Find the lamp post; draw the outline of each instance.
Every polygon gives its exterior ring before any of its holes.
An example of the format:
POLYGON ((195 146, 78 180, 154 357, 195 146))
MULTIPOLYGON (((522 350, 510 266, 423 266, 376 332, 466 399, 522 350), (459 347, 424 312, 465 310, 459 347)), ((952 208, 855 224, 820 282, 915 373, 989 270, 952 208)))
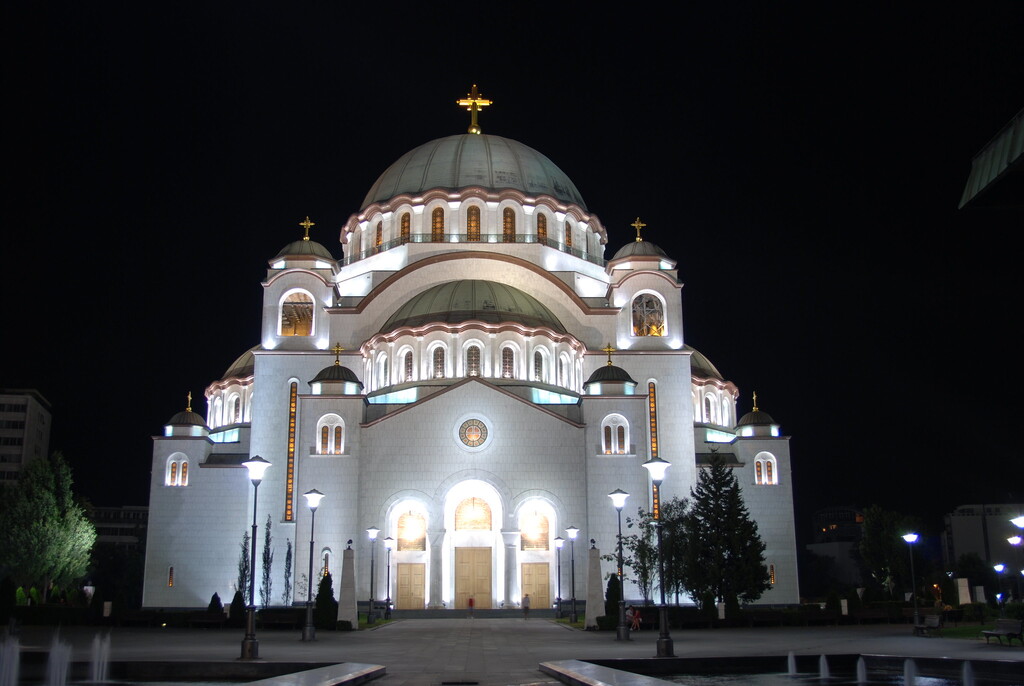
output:
POLYGON ((559 536, 554 539, 556 550, 556 593, 556 608, 555 615, 556 619, 562 618, 562 603, 560 594, 561 588, 561 553, 564 543, 564 539, 559 536))
POLYGON ((914 625, 917 626, 920 622, 915 587, 913 544, 918 540, 919 536, 915 533, 907 533, 902 537, 908 545, 911 565, 911 592, 913 603, 913 617, 914 625))
POLYGON ((254 487, 253 506, 253 516, 251 528, 250 555, 250 574, 249 601, 247 609, 246 632, 242 642, 240 659, 258 659, 258 642, 255 636, 255 604, 254 599, 255 581, 257 518, 257 507, 258 487, 263 477, 264 473, 271 463, 260 456, 256 455, 242 464, 247 468, 249 477, 254 487))
POLYGON ((309 570, 307 588, 306 615, 306 622, 302 634, 302 641, 315 641, 315 627, 313 621, 312 585, 313 572, 315 515, 317 508, 324 495, 315 489, 304 493, 311 515, 311 520, 309 554, 309 570))
POLYGON ((384 540, 384 544, 387 554, 387 569, 386 580, 387 586, 386 590, 387 596, 386 596, 385 619, 390 619, 391 615, 390 576, 391 568, 390 563, 391 557, 391 553, 394 543, 394 539, 390 537, 386 537, 384 540))
POLYGON ((999 591, 996 595, 1000 610, 1000 617, 1005 619, 1005 595, 1003 591, 1003 583, 1004 573, 1006 569, 1006 565, 1002 563, 998 563, 993 566, 994 571, 998 574, 998 587, 999 591))
POLYGON ((375 600, 374 585, 375 577, 374 568, 376 540, 380 530, 375 527, 371 527, 366 530, 370 541, 371 557, 370 580, 370 598, 367 616, 367 625, 375 624, 375 600))
POLYGON ((617 569, 620 593, 618 623, 616 633, 616 640, 629 640, 629 628, 626 623, 623 581, 623 552, 621 526, 621 513, 629 494, 619 489, 617 489, 608 495, 617 511, 618 523, 617 569))
POLYGON ((1018 574, 1016 574, 1016 599, 1018 603, 1022 600, 1021 589, 1021 575, 1024 574, 1024 564, 1021 557, 1022 547, 1022 537, 1018 535, 1007 538, 1007 542, 1016 549, 1016 554, 1018 561, 1018 574))
POLYGON ((566 529, 570 541, 571 559, 571 603, 570 622, 575 624, 578 620, 576 605, 575 586, 575 572, 574 549, 574 543, 580 530, 576 526, 571 526, 566 529))
POLYGON ((665 590, 664 558, 662 526, 660 518, 660 486, 667 470, 672 465, 667 461, 655 456, 641 465, 649 471, 652 481, 653 505, 652 509, 657 539, 660 597, 659 618, 659 638, 657 642, 656 657, 673 657, 673 641, 670 635, 665 590))

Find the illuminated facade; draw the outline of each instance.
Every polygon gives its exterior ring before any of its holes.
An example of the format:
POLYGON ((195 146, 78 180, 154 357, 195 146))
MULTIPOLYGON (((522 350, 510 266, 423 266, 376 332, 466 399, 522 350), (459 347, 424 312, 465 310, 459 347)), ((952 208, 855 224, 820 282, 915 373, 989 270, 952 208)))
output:
POLYGON ((286 540, 293 541, 295 570, 307 570, 310 517, 300 494, 315 488, 326 495, 316 514, 316 565, 339 575, 341 551, 354 539, 357 598, 370 597, 368 527, 393 540, 389 593, 382 546, 376 553, 376 596, 394 598, 398 608, 463 608, 471 595, 477 608, 514 607, 527 592, 538 609, 570 594, 568 573, 556 590, 556 537, 577 526, 576 597, 585 598, 587 565, 579 563, 592 537, 606 553, 615 545, 616 514, 606 494, 621 488, 631 494, 626 511, 650 507, 651 483, 642 462, 657 456, 672 463, 662 487, 662 498, 687 495, 713 443, 739 474, 748 507, 758 522, 776 582, 761 603, 798 603, 789 444, 772 419, 759 410, 737 418, 738 389, 684 340, 680 283, 673 258, 640 236, 606 261, 607 230, 566 175, 545 156, 515 140, 471 132, 439 139, 410 151, 384 171, 340 232, 342 259, 308 237, 290 244, 268 262, 261 340, 206 389, 207 415, 186 411, 175 416, 155 441, 144 606, 149 607, 205 607, 212 592, 231 598, 243 534, 251 522, 253 489, 240 462, 257 454, 273 463, 258 490, 259 546, 268 513, 273 523, 275 604, 281 601, 286 540))

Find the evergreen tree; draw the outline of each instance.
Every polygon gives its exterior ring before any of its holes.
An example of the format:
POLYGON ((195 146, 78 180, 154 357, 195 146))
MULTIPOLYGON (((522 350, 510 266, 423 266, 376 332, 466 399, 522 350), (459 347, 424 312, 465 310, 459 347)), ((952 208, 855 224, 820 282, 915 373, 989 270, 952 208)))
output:
POLYGON ((284 575, 284 587, 282 597, 282 604, 287 605, 292 605, 292 568, 293 552, 291 539, 287 539, 284 575))
POLYGON ((864 518, 861 541, 858 548, 862 562, 872 578, 892 597, 896 588, 904 588, 903 579, 909 579, 909 559, 906 542, 900 537, 907 532, 903 530, 904 516, 897 512, 886 510, 876 504, 864 509, 864 518))
POLYGON ((314 605, 314 623, 316 628, 334 630, 337 626, 338 604, 333 595, 333 583, 331 574, 327 573, 321 577, 314 605))
POLYGON ((262 575, 259 593, 262 608, 267 608, 271 604, 272 598, 272 577, 273 551, 271 546, 272 540, 271 530, 272 520, 270 515, 268 514, 265 527, 265 540, 261 558, 262 566, 262 575))
POLYGON ((85 508, 77 501, 72 490, 73 481, 71 470, 61 453, 55 452, 52 456, 29 461, 21 472, 17 482, 5 485, 0 497, 0 578, 10 577, 15 584, 27 587, 37 585, 45 591, 52 585, 66 585, 86 574, 96 536, 95 527, 87 517, 85 508))
POLYGON ((715 602, 725 602, 727 615, 739 610, 739 601, 750 602, 757 599, 770 587, 768 571, 764 559, 765 545, 759 535, 757 527, 744 504, 736 476, 719 455, 713 455, 707 468, 701 470, 696 486, 691 491, 691 507, 685 518, 685 548, 683 562, 683 581, 690 594, 704 606, 715 602))
POLYGON ((238 572, 236 584, 236 590, 242 594, 243 598, 247 600, 248 596, 250 573, 250 538, 249 533, 245 531, 240 545, 241 549, 238 565, 238 572))

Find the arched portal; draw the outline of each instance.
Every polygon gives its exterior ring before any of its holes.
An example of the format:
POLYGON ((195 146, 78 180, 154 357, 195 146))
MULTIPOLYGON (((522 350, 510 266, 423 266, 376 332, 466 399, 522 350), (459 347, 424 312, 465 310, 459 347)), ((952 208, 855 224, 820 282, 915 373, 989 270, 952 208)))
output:
POLYGON ((475 608, 485 609, 499 606, 505 590, 505 581, 503 573, 505 554, 501 528, 505 509, 500 496, 493 486, 481 480, 466 480, 455 485, 446 494, 444 502, 444 528, 446 532, 442 557, 442 598, 446 606, 462 609, 467 607, 469 598, 473 598, 475 608))

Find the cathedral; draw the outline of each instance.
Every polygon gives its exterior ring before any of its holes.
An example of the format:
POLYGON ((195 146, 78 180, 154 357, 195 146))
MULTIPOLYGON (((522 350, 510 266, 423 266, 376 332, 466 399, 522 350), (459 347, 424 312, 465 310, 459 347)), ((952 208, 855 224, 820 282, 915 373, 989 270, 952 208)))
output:
MULTIPOLYGON (((272 523, 274 605, 305 602, 305 569, 332 573, 337 593, 344 549, 353 548, 356 598, 390 598, 397 609, 464 608, 471 597, 477 608, 517 607, 527 593, 535 610, 604 582, 616 565, 605 561, 598 580, 580 562, 592 539, 603 553, 615 552, 618 515, 607 494, 620 489, 630 494, 623 514, 652 506, 652 481, 644 462, 657 458, 671 463, 660 487, 661 499, 687 495, 713 450, 726 459, 738 477, 747 506, 763 537, 771 585, 760 604, 796 604, 798 595, 789 440, 771 416, 758 409, 737 417, 738 388, 684 338, 681 283, 673 257, 643 236, 641 220, 634 221, 635 239, 608 258, 608 231, 572 182, 547 156, 515 140, 482 133, 477 113, 489 103, 474 89, 459 105, 472 114, 469 132, 432 140, 406 153, 384 170, 340 231, 340 256, 309 238, 310 220, 300 222, 306 236, 287 245, 267 262, 260 338, 205 389, 206 418, 189 408, 171 418, 154 442, 143 606, 147 608, 205 608, 213 592, 230 599, 237 583, 240 545, 255 516, 259 529, 255 543, 262 557, 265 524, 272 523), (258 455, 271 464, 255 489, 242 463, 258 455), (567 529, 576 534, 575 588, 569 588, 567 529), (292 597, 283 597, 287 543, 293 548, 292 597), (325 495, 313 518, 302 494, 314 490, 325 495)), ((627 571, 626 598, 641 597, 627 571)))

